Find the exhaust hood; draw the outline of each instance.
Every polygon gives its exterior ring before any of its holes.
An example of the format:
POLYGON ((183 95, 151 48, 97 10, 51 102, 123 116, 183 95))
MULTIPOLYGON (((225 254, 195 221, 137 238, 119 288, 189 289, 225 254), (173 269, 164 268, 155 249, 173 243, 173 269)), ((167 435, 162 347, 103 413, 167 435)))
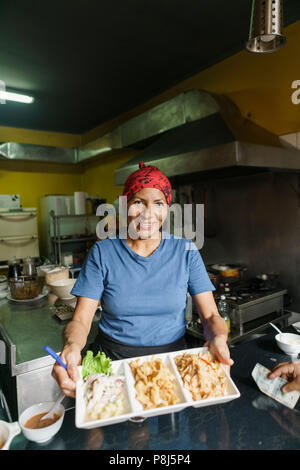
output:
POLYGON ((192 90, 176 97, 176 108, 173 99, 129 121, 127 125, 127 131, 130 124, 130 143, 139 142, 139 146, 152 139, 152 143, 142 150, 138 155, 115 170, 115 184, 123 184, 130 173, 138 169, 139 161, 156 166, 170 178, 180 178, 180 181, 194 179, 235 176, 263 171, 293 171, 300 172, 300 150, 284 148, 278 137, 243 117, 235 104, 226 97, 221 95, 214 95, 201 90, 192 90))
POLYGON ((105 135, 76 148, 66 148, 9 142, 0 143, 0 159, 62 163, 73 165, 81 164, 99 156, 126 149, 137 149, 141 152, 115 171, 115 184, 122 185, 130 173, 136 170, 140 161, 157 166, 171 179, 185 181, 240 175, 263 171, 293 171, 300 172, 300 150, 288 148, 282 144, 279 137, 274 135, 242 116, 237 106, 226 96, 213 94, 202 90, 189 90, 123 123, 105 135))

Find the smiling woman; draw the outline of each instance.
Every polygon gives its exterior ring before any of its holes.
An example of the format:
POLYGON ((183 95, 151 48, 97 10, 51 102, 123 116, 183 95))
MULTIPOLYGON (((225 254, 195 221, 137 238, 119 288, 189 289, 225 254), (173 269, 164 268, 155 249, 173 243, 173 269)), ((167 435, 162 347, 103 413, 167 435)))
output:
POLYGON ((212 293, 214 287, 209 278, 200 254, 193 242, 187 244, 187 240, 162 231, 162 225, 167 215, 171 200, 172 189, 169 180, 156 166, 146 166, 140 161, 140 168, 129 176, 125 184, 123 195, 128 197, 128 229, 126 237, 115 236, 96 243, 91 249, 74 287, 72 292, 78 299, 72 321, 66 326, 64 334, 64 346, 60 357, 69 366, 67 371, 56 364, 53 369, 53 375, 66 395, 75 396, 75 382, 78 378, 77 366, 81 361, 81 352, 84 347, 99 300, 101 301, 102 311, 98 333, 93 345, 93 353, 103 352, 113 360, 167 352, 185 349, 185 311, 188 291, 192 297, 204 327, 205 336, 215 357, 227 365, 232 365, 227 344, 227 326, 219 314, 212 293))

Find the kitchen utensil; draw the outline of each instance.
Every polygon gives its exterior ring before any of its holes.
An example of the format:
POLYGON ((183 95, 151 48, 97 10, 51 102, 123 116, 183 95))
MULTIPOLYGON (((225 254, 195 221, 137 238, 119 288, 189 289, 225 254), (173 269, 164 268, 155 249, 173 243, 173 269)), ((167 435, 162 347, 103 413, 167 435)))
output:
POLYGON ((47 412, 52 408, 55 403, 53 402, 46 402, 33 405, 23 411, 19 418, 19 424, 21 428, 22 432, 27 439, 39 443, 44 443, 50 440, 60 429, 62 425, 65 413, 65 407, 61 404, 58 405, 58 413, 60 417, 56 422, 49 426, 43 428, 35 429, 25 427, 26 422, 35 415, 47 412))
POLYGON ((55 413, 58 414, 59 410, 59 406, 62 400, 63 400, 65 396, 62 392, 60 395, 53 406, 51 408, 48 413, 41 417, 41 421, 48 418, 53 418, 55 413))
POLYGON ((20 276, 16 278, 10 278, 9 281, 10 293, 12 298, 18 300, 32 299, 37 297, 41 294, 44 284, 44 278, 40 277, 20 276))
POLYGON ((53 350, 48 346, 44 346, 45 351, 50 355, 63 367, 67 370, 67 366, 60 358, 56 353, 54 350, 53 350))
POLYGON ((272 323, 270 321, 269 323, 278 333, 283 334, 279 328, 272 323))
POLYGON ((209 270, 215 272, 221 277, 225 278, 229 278, 238 280, 242 278, 243 273, 247 268, 241 265, 221 264, 214 264, 210 266, 209 265, 209 270))
POLYGON ((0 423, 0 450, 8 450, 11 442, 16 435, 20 434, 21 430, 20 426, 19 426, 18 422, 15 422, 9 423, 5 421, 1 420, 0 423))

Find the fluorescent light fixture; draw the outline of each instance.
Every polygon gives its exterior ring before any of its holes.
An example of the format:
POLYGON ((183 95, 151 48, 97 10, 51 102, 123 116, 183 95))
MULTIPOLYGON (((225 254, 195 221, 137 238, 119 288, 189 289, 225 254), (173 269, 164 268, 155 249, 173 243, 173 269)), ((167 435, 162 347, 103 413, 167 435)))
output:
POLYGON ((0 91, 0 100, 20 102, 20 103, 24 103, 28 104, 34 102, 34 98, 30 96, 16 93, 9 92, 1 90, 0 91))

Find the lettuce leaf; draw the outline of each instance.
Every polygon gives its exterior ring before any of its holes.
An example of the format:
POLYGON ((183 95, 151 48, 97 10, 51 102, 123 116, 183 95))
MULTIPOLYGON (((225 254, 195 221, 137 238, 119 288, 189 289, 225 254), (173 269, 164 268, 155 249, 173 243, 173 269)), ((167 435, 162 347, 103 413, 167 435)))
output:
POLYGON ((104 352, 102 353, 98 352, 96 356, 93 356, 93 352, 88 350, 82 362, 82 373, 83 379, 89 375, 97 373, 103 373, 111 376, 112 370, 111 359, 106 356, 104 352))

